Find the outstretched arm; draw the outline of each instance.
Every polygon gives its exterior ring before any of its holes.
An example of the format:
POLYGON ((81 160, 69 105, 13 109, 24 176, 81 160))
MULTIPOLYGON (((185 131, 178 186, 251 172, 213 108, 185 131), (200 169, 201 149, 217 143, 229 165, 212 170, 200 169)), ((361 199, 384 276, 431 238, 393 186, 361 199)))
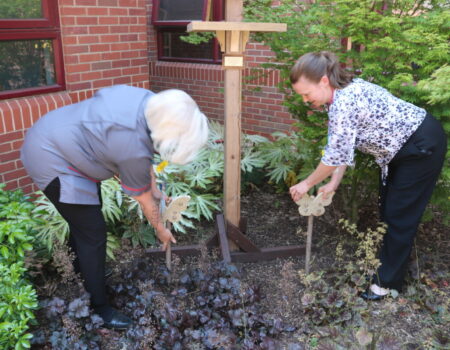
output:
POLYGON ((296 202, 304 196, 309 190, 313 186, 319 183, 325 179, 333 173, 337 167, 335 166, 329 166, 321 162, 320 162, 316 169, 304 180, 290 188, 290 192, 292 199, 296 202))
POLYGON ((144 214, 150 223, 155 229, 158 239, 162 242, 163 246, 162 249, 166 250, 168 243, 171 242, 176 243, 175 239, 171 232, 164 225, 160 213, 158 200, 154 198, 151 190, 143 193, 137 196, 133 196, 134 199, 137 200, 141 207, 144 214))
POLYGON ((323 193, 323 198, 327 198, 329 193, 336 191, 345 173, 347 166, 348 165, 342 165, 337 167, 335 171, 333 171, 330 182, 322 186, 318 189, 318 193, 324 192, 323 193))

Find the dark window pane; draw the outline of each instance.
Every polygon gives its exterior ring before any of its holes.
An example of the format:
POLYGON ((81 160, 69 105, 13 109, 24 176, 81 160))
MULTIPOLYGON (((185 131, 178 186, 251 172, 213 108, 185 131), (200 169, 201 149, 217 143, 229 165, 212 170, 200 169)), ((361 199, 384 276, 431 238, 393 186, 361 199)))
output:
POLYGON ((180 40, 180 36, 186 35, 186 32, 163 32, 163 57, 182 58, 207 59, 213 59, 213 39, 207 43, 203 43, 196 45, 191 44, 180 40))
POLYGON ((42 12, 41 0, 0 0, 0 18, 7 19, 24 19, 41 18, 43 17, 42 12))
POLYGON ((11 90, 52 85, 56 83, 53 49, 51 40, 18 40, 16 41, 4 41, 0 42, 0 91, 11 90))
POLYGON ((158 15, 158 20, 163 21, 186 20, 202 20, 203 16, 203 9, 205 1, 203 0, 160 0, 160 3, 158 15))

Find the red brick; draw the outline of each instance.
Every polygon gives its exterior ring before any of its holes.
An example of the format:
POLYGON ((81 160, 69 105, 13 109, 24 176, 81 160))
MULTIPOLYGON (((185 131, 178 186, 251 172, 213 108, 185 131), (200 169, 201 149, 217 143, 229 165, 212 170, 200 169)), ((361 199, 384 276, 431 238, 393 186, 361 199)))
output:
POLYGON ((3 162, 13 161, 19 158, 19 151, 13 151, 11 152, 5 153, 1 155, 1 159, 0 161, 3 162))
POLYGON ((102 77, 105 78, 109 78, 118 77, 122 75, 122 70, 120 69, 113 69, 109 70, 106 70, 102 72, 102 77))
POLYGON ((98 21, 98 24, 103 25, 114 25, 119 24, 119 18, 117 17, 100 17, 98 21))
POLYGON ((64 52, 65 50, 66 55, 72 55, 82 53, 89 52, 90 46, 86 45, 78 45, 74 46, 66 46, 64 52))
POLYGON ((83 35, 78 37, 78 43, 81 44, 87 44, 98 43, 100 39, 99 38, 98 36, 87 35, 85 36, 83 35))
MULTIPOLYGON (((122 72, 122 74, 127 75, 135 75, 139 74, 141 70, 137 67, 132 67, 130 68, 124 68, 122 72)), ((147 76, 148 78, 148 75, 147 76)))
POLYGON ((126 16, 128 17, 120 17, 120 21, 118 22, 122 25, 129 24, 138 24, 138 21, 136 17, 132 17, 126 16))
POLYGON ((96 4, 96 0, 75 0, 75 6, 95 6, 96 4))
POLYGON ((65 66, 66 73, 72 73, 85 72, 90 70, 90 64, 85 63, 85 64, 67 65, 65 66))
POLYGON ((128 12, 129 15, 132 16, 142 16, 143 12, 143 9, 138 9, 130 8, 128 12))
POLYGON ((147 81, 149 77, 148 74, 144 74, 146 75, 136 75, 132 76, 132 82, 145 81, 147 81))
POLYGON ((15 179, 14 181, 8 182, 6 182, 6 187, 5 185, 4 190, 10 191, 18 189, 18 183, 15 179))
MULTIPOLYGON (((118 61, 113 61, 112 64, 112 68, 125 67, 127 67, 132 66, 131 61, 129 60, 120 60, 118 61)), ((134 64, 132 65, 134 66, 136 65, 134 64)))
POLYGON ((4 143, 0 144, 0 154, 8 152, 12 150, 12 143, 8 142, 9 143, 4 143))
POLYGON ((70 74, 66 73, 66 83, 72 83, 79 82, 81 78, 81 75, 78 73, 74 74, 70 74))
POLYGON ((136 59, 131 61, 131 66, 147 65, 145 64, 147 64, 147 60, 145 59, 136 59))
POLYGON ((89 34, 103 34, 113 32, 112 30, 109 30, 114 27, 104 26, 91 26, 93 27, 89 27, 89 34))
POLYGON ((86 9, 83 7, 73 7, 61 6, 60 9, 61 13, 61 17, 70 16, 82 16, 86 14, 86 9))
POLYGON ((111 51, 120 51, 129 50, 131 45, 132 44, 126 43, 115 43, 111 44, 111 51))
POLYGON ((106 52, 110 50, 110 45, 108 44, 93 44, 89 46, 89 51, 92 52, 106 52))
POLYGON ((79 59, 78 55, 66 55, 64 59, 65 64, 75 64, 79 63, 79 59))
POLYGON ((117 6, 118 4, 118 0, 98 0, 98 6, 117 6))
POLYGON ((96 53, 94 54, 90 54, 80 55, 79 58, 80 63, 95 62, 101 60, 101 55, 100 53, 96 53))
POLYGON ((121 58, 121 53, 119 52, 106 52, 102 54, 102 60, 117 60, 121 58))
POLYGON ((60 21, 62 26, 71 26, 75 25, 75 17, 63 16, 60 21))
MULTIPOLYGON (((109 10, 109 14, 112 16, 127 16, 128 14, 128 13, 127 9, 119 8, 110 8, 109 10)), ((113 1, 117 2, 117 0, 110 0, 113 1)), ((100 1, 102 0, 98 0, 100 1)), ((99 5, 100 7, 100 4, 99 5)))
POLYGON ((129 84, 131 81, 130 77, 120 77, 113 79, 113 83, 114 85, 117 84, 129 84))
POLYGON ((101 80, 97 80, 93 82, 93 88, 99 88, 107 86, 109 86, 113 85, 112 80, 110 79, 105 79, 101 80))
POLYGON ((81 83, 77 83, 71 84, 69 86, 70 90, 74 90, 74 91, 78 90, 82 90, 91 89, 92 87, 92 83, 90 82, 79 82, 81 83))
POLYGON ((131 50, 143 50, 147 49, 147 43, 145 42, 134 42, 129 44, 131 50))
POLYGON ((107 8, 91 7, 89 8, 87 8, 87 14, 91 16, 104 16, 108 14, 108 10, 107 8))
POLYGON ((130 27, 125 25, 118 25, 116 26, 111 26, 110 29, 110 33, 123 33, 134 32, 135 30, 134 31, 130 25, 130 27))
MULTIPOLYGON (((93 71, 106 69, 110 69, 112 65, 111 66, 111 62, 101 61, 103 62, 98 62, 92 63, 92 69, 93 71)), ((103 59, 104 59, 103 55, 102 58, 103 59)))
POLYGON ((120 41, 124 42, 127 41, 138 41, 138 35, 136 34, 122 34, 124 35, 120 35, 120 41))
POLYGON ((30 193, 31 191, 30 192, 26 192, 25 188, 23 187, 29 187, 31 188, 33 186, 26 186, 28 185, 32 185, 33 183, 32 179, 28 176, 26 177, 22 177, 24 178, 19 179, 18 183, 20 188, 22 188, 25 194, 26 193, 30 193))
POLYGON ((105 43, 117 42, 122 41, 119 35, 115 34, 110 34, 106 35, 103 35, 98 38, 100 38, 100 42, 105 43))
POLYGON ((4 173, 3 175, 5 183, 11 180, 17 180, 26 176, 27 176, 26 170, 22 168, 22 169, 11 171, 13 172, 4 173))
POLYGON ((13 171, 16 169, 15 162, 13 161, 3 161, 3 154, 0 153, 0 174, 2 174, 6 172, 13 171))
MULTIPOLYGON (((3 112, 3 119, 5 130, 3 131, 7 133, 13 131, 14 131, 13 120, 13 116, 11 110, 7 109, 4 109, 3 112)), ((2 136, 1 134, 0 137, 2 136)), ((1 138, 0 140, 1 142, 1 138)))
POLYGON ((88 34, 88 27, 72 26, 70 27, 62 27, 62 31, 64 35, 77 35, 88 34))
POLYGON ((81 75, 81 80, 83 81, 94 80, 102 78, 102 73, 100 72, 89 72, 81 75))
POLYGON ((119 6, 122 7, 136 7, 137 5, 137 4, 136 0, 119 0, 119 6))

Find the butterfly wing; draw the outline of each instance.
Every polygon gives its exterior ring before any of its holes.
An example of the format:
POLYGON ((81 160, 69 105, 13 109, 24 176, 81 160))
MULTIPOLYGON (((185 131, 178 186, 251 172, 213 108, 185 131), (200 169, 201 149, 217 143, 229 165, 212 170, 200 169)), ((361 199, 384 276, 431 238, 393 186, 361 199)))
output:
POLYGON ((172 223, 177 222, 181 220, 181 213, 187 209, 189 201, 190 201, 191 197, 186 195, 182 196, 180 196, 173 199, 164 212, 163 217, 163 221, 169 221, 172 223))
POLYGON ((311 215, 311 207, 312 199, 315 197, 312 197, 307 194, 305 194, 301 199, 296 202, 297 205, 299 205, 299 211, 300 215, 304 216, 308 216, 311 215))

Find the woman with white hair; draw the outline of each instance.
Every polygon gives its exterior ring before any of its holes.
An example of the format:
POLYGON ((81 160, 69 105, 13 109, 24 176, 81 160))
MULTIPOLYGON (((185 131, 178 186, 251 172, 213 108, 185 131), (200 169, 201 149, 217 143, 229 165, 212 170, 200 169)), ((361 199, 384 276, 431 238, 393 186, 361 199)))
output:
POLYGON ((156 94, 148 90, 124 85, 119 85, 99 90, 92 98, 51 111, 35 123, 27 132, 21 152, 21 159, 29 175, 54 205, 70 226, 69 244, 75 254, 75 270, 81 274, 86 289, 90 294, 92 308, 103 318, 105 328, 124 329, 131 325, 131 319, 108 305, 105 287, 106 226, 101 210, 100 182, 115 175, 119 177, 124 192, 138 201, 146 217, 154 228, 165 250, 169 242, 176 242, 171 232, 164 227, 158 207, 162 194, 157 187, 152 168, 153 152, 158 152, 164 160, 178 164, 184 164, 194 159, 197 152, 207 141, 208 133, 207 119, 190 96, 181 90, 167 90, 156 94))

